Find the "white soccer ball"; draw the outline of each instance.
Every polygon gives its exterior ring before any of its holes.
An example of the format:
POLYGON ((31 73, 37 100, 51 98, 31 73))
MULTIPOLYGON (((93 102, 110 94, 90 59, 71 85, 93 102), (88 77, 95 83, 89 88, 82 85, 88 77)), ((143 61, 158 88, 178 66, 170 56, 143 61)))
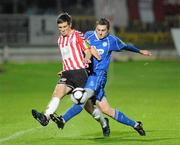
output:
POLYGON ((84 88, 75 88, 72 92, 71 96, 71 100, 76 104, 81 104, 85 103, 87 99, 86 98, 86 93, 87 93, 84 88))

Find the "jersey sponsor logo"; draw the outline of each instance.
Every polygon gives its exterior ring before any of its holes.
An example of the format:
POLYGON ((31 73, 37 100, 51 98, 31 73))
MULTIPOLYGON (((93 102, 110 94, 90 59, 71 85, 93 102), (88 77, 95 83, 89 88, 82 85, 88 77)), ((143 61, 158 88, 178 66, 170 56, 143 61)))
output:
POLYGON ((70 50, 68 49, 71 49, 67 46, 66 45, 63 49, 62 47, 62 55, 64 59, 66 59, 70 58, 70 50))
POLYGON ((100 56, 101 55, 105 52, 104 51, 103 49, 97 49, 97 50, 100 56))
POLYGON ((107 42, 103 42, 102 44, 104 48, 105 47, 107 46, 107 42))

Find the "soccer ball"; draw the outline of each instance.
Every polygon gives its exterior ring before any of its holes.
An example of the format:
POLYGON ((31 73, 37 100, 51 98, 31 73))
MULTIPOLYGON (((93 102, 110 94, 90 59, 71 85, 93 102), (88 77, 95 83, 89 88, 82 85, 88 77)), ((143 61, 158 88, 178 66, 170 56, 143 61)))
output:
POLYGON ((82 104, 86 102, 86 93, 87 93, 84 88, 75 88, 72 92, 71 96, 71 100, 76 104, 82 104))

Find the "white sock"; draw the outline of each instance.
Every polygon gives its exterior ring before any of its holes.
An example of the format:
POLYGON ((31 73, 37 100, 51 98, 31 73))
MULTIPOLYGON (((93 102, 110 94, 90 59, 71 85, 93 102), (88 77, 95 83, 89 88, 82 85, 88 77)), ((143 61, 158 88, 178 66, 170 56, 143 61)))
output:
POLYGON ((134 128, 138 126, 136 125, 140 125, 139 124, 137 121, 134 126, 134 128))
POLYGON ((44 114, 47 118, 48 119, 50 119, 50 114, 53 114, 57 109, 59 105, 60 99, 57 97, 52 97, 52 98, 47 107, 44 114))
POLYGON ((107 126, 106 120, 105 120, 103 115, 98 108, 95 108, 92 114, 95 119, 101 123, 101 125, 103 128, 107 126))

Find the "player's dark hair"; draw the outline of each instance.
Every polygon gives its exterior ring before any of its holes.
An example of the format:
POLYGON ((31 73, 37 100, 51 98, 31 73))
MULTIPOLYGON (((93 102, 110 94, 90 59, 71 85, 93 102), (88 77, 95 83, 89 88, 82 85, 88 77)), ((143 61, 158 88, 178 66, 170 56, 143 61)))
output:
POLYGON ((96 26, 99 25, 106 25, 108 30, 110 29, 110 23, 106 18, 102 18, 100 19, 96 22, 96 26))
POLYGON ((72 19, 70 15, 66 12, 63 13, 61 13, 57 18, 57 24, 64 23, 62 22, 67 22, 69 26, 72 22, 72 19))

